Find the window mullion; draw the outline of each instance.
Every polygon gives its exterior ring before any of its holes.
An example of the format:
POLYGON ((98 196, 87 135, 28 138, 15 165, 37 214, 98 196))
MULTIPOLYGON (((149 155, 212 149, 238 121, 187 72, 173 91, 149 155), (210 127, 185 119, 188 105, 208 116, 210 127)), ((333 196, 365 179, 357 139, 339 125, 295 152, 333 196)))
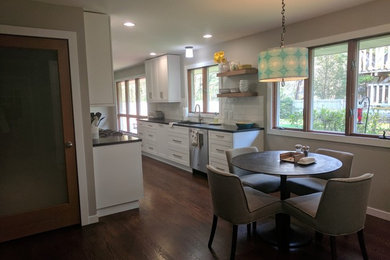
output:
POLYGON ((357 84, 357 73, 358 51, 357 40, 351 40, 348 44, 348 54, 347 71, 346 94, 346 124, 345 135, 351 135, 354 130, 354 126, 355 96, 357 84))
POLYGON ((303 131, 311 131, 312 111, 312 92, 313 84, 312 86, 313 68, 313 49, 309 49, 308 58, 308 62, 309 72, 308 70, 309 75, 308 79, 304 79, 304 100, 303 119, 303 131))
POLYGON ((140 92, 139 94, 140 90, 139 86, 140 82, 139 84, 139 78, 135 79, 135 85, 136 101, 136 114, 135 112, 136 117, 138 117, 140 113, 139 110, 140 112, 140 92))
POLYGON ((192 70, 188 70, 187 73, 188 89, 188 111, 191 112, 192 112, 192 70))
POLYGON ((208 111, 207 106, 207 90, 208 86, 207 81, 208 83, 207 74, 207 67, 206 67, 202 69, 202 84, 203 102, 203 112, 207 112, 208 111))
POLYGON ((126 111, 126 116, 127 130, 130 131, 129 115, 130 113, 129 102, 128 98, 129 88, 129 80, 126 80, 125 83, 125 95, 126 111))

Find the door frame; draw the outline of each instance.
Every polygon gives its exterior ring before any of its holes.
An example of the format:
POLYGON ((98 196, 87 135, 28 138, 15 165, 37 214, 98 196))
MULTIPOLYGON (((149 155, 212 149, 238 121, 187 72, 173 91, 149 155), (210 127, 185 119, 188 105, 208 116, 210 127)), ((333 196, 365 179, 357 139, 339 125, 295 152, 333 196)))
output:
MULTIPOLYGON (((96 205, 90 205, 88 201, 96 201, 94 189, 88 192, 89 184, 88 186, 87 167, 85 152, 86 154, 85 145, 84 126, 81 91, 80 80, 80 75, 76 32, 44 29, 36 28, 0 25, 0 33, 13 35, 42 37, 64 39, 68 39, 69 53, 69 58, 71 82, 73 109, 76 148, 77 168, 79 191, 80 214, 82 226, 98 222, 98 217, 96 214, 96 205), (90 215, 90 211, 94 211, 93 215, 90 215)), ((92 154, 92 143, 90 153, 92 154)), ((87 133, 90 133, 89 128, 87 133)))

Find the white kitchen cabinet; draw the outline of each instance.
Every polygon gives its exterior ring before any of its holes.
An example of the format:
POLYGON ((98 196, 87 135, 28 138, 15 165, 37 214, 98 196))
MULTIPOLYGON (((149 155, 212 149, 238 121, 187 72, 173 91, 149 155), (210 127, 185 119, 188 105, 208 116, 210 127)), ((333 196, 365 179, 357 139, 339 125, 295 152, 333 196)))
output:
POLYGON ((90 103, 91 106, 114 106, 115 104, 114 100, 113 75, 112 46, 111 48, 110 18, 109 15, 86 12, 84 12, 84 18, 85 40, 86 45, 87 67, 88 82, 90 103))
POLYGON ((174 126, 168 128, 168 159, 169 159, 180 164, 188 167, 190 166, 189 143, 189 128, 186 127, 174 126))
POLYGON ((97 213, 99 217, 139 207, 139 201, 143 196, 143 176, 142 169, 141 146, 141 142, 131 142, 112 145, 96 146, 93 148, 94 170, 96 193, 96 203, 97 213))
POLYGON ((252 146, 256 146, 260 151, 264 151, 263 136, 263 131, 257 130, 258 131, 253 131, 237 132, 233 133, 217 131, 209 131, 209 164, 215 167, 220 170, 225 171, 229 171, 228 165, 225 152, 226 150, 234 148, 238 148, 252 146))
POLYGON ((148 95, 148 101, 152 103, 155 102, 181 102, 181 88, 180 65, 180 56, 176 55, 165 55, 160 57, 148 60, 145 61, 145 65, 146 81, 148 95))
POLYGON ((168 125, 163 124, 138 121, 138 135, 142 140, 142 151, 158 156, 162 158, 167 158, 167 151, 168 143, 167 145, 168 131, 168 125))

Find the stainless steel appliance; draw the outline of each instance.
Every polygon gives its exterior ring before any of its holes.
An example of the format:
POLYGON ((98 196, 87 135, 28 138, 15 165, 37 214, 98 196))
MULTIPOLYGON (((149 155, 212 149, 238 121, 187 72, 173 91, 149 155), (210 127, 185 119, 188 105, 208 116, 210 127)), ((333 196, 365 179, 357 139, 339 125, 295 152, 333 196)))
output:
POLYGON ((191 167, 196 171, 200 171, 204 173, 208 172, 206 166, 208 163, 208 131, 203 129, 192 128, 191 127, 189 131, 190 133, 190 159, 191 167))

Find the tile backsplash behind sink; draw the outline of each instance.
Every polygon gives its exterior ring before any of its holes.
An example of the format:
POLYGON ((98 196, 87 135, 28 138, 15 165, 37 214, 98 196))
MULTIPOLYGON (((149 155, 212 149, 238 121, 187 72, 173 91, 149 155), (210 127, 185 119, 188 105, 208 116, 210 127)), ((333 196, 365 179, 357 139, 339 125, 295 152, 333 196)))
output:
MULTIPOLYGON (((223 121, 224 124, 234 124, 238 121, 249 121, 253 122, 262 127, 264 126, 264 96, 254 96, 256 97, 234 98, 220 98, 221 109, 219 118, 223 121)), ((153 111, 160 110, 164 112, 166 119, 183 120, 183 102, 181 103, 171 103, 149 104, 149 111, 153 111)), ((209 116, 211 117, 205 118, 204 122, 213 122, 213 115, 209 116)), ((197 120, 197 116, 187 118, 190 120, 195 121, 197 120)))

